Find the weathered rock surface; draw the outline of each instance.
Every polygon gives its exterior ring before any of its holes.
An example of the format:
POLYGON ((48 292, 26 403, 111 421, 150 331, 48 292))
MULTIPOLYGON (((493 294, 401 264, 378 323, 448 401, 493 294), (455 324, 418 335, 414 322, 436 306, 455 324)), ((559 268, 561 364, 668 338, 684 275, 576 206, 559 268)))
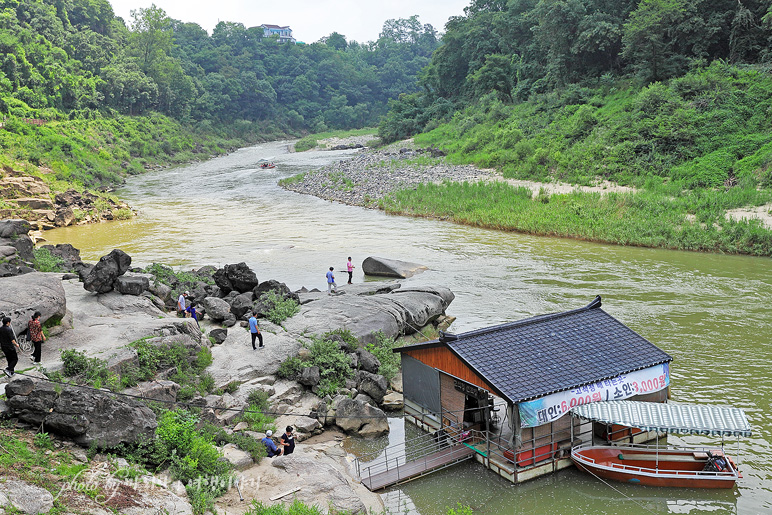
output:
POLYGON ((0 483, 0 510, 9 505, 14 509, 22 513, 33 515, 48 513, 53 507, 53 495, 48 491, 43 488, 29 484, 23 481, 9 479, 0 483))
POLYGON ((335 416, 335 424, 348 433, 355 434, 364 437, 373 437, 380 436, 389 432, 389 428, 387 418, 384 412, 376 407, 366 403, 347 398, 341 398, 334 404, 335 416))
POLYGON ((344 285, 347 295, 329 296, 325 293, 308 293, 299 295, 306 302, 302 306, 299 314, 285 321, 283 325, 289 332, 297 335, 308 334, 321 334, 336 329, 344 327, 362 342, 370 343, 375 341, 375 335, 379 332, 391 338, 404 334, 410 334, 431 322, 443 313, 455 296, 447 288, 417 287, 401 289, 398 283, 378 284, 344 285))
POLYGON ((251 315, 251 311, 253 300, 253 294, 250 290, 249 292, 243 293, 233 298, 230 303, 230 312, 238 319, 246 319, 251 315))
POLYGON ((35 311, 40 311, 42 323, 54 317, 61 318, 66 314, 66 298, 61 279, 61 274, 34 272, 25 274, 2 279, 2 294, 0 294, 0 312, 5 313, 12 318, 12 327, 17 334, 27 329, 27 323, 35 311))
POLYGON ((298 379, 301 384, 311 387, 318 385, 320 381, 320 369, 316 365, 311 367, 307 367, 302 370, 298 379))
POLYGON ((224 295, 232 291, 236 291, 242 293, 253 290, 259 283, 255 273, 243 262, 236 264, 228 264, 223 268, 216 271, 213 276, 216 284, 221 290, 224 295))
POLYGON ((250 454, 240 449, 233 444, 227 444, 220 448, 225 459, 233 465, 236 470, 243 470, 248 468, 254 464, 254 460, 251 458, 250 454))
POLYGON ((355 352, 357 359, 357 364, 359 368, 368 372, 373 373, 377 373, 381 365, 380 361, 371 353, 365 349, 357 348, 355 352))
POLYGON ((253 289, 254 298, 259 300, 261 296, 265 293, 272 291, 283 298, 291 298, 299 302, 299 298, 297 294, 291 291, 286 284, 275 280, 269 280, 261 283, 253 289))
POLYGON ((426 266, 410 262, 377 257, 367 257, 362 264, 362 271, 367 275, 401 278, 407 278, 429 269, 426 266))
POLYGON ((230 310, 230 305, 223 299, 215 297, 205 297, 201 303, 209 318, 215 321, 223 321, 231 315, 230 310))
POLYGON ((33 251, 34 245, 28 233, 31 229, 30 223, 25 220, 15 219, 7 219, 5 220, 0 220, 0 246, 16 248, 16 253, 4 256, 7 261, 11 264, 18 265, 25 263, 31 263, 33 259, 33 251))
POLYGON ((219 345, 223 343, 227 338, 228 330, 224 328, 216 328, 211 330, 208 334, 210 337, 214 339, 214 343, 219 345))
POLYGON ((379 404, 382 402, 387 390, 388 384, 385 378, 382 375, 374 374, 360 369, 356 376, 356 382, 358 391, 367 395, 372 398, 375 402, 379 404))
POLYGON ((59 434, 73 438, 75 442, 83 446, 96 445, 101 448, 109 448, 122 444, 134 444, 153 438, 156 425, 155 414, 143 404, 98 391, 66 387, 57 395, 53 384, 28 377, 16 377, 6 387, 8 405, 12 414, 29 423, 38 425, 42 422, 47 430, 59 434))
POLYGON ((127 275, 119 276, 115 281, 114 286, 117 291, 122 294, 134 295, 138 296, 149 289, 149 281, 147 277, 136 275, 129 276, 127 275))
POLYGON ((155 380, 140 383, 131 388, 125 389, 122 393, 165 402, 175 402, 181 385, 169 380, 155 380))
POLYGON ((129 269, 131 262, 131 257, 127 254, 119 249, 115 249, 107 255, 102 257, 94 267, 84 278, 84 287, 86 290, 98 293, 106 293, 112 291, 115 280, 129 269))
POLYGON ((397 392, 392 392, 386 395, 385 395, 381 404, 382 408, 386 410, 393 411, 397 411, 403 409, 404 405, 404 400, 402 394, 397 392))
POLYGON ((295 494, 299 500, 310 505, 325 505, 318 502, 324 500, 334 510, 353 514, 366 513, 367 509, 358 496, 351 488, 345 476, 337 469, 330 465, 297 453, 286 456, 280 456, 272 459, 271 463, 274 467, 284 470, 289 477, 302 478, 303 487, 295 494))

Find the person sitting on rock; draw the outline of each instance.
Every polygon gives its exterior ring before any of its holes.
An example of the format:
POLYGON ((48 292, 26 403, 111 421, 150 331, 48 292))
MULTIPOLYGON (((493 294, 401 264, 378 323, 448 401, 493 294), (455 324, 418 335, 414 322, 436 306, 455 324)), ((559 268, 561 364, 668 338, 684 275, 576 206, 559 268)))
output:
POLYGON ((293 430, 292 426, 287 426, 285 433, 281 435, 280 440, 280 446, 282 446, 282 453, 284 456, 294 453, 295 443, 293 435, 293 430))
POLYGON ((266 447, 267 453, 267 457, 272 458, 272 457, 281 455, 281 451, 274 442, 271 437, 273 433, 271 430, 266 430, 266 435, 261 441, 266 447))

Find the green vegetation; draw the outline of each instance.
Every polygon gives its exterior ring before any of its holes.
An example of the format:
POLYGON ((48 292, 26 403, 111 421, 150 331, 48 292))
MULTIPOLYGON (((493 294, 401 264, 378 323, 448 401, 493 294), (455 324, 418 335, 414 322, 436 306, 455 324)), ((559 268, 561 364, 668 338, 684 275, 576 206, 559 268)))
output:
POLYGON ((52 255, 48 249, 40 247, 33 249, 33 254, 34 258, 33 263, 33 267, 40 272, 59 272, 63 271, 63 261, 60 257, 52 255))
POLYGON ((351 367, 351 361, 344 351, 340 349, 337 341, 330 336, 336 335, 340 336, 340 331, 326 333, 321 336, 311 337, 311 342, 303 345, 309 350, 307 359, 296 356, 286 359, 280 366, 277 372, 278 377, 295 379, 304 367, 319 366, 321 380, 318 386, 317 395, 323 397, 329 394, 334 396, 345 384, 346 380, 354 376, 351 367))
POLYGON ((42 177, 56 192, 74 186, 81 189, 119 182, 124 175, 140 173, 147 165, 181 163, 218 154, 236 146, 311 131, 318 132, 374 125, 387 108, 387 100, 417 88, 415 79, 438 44, 437 31, 430 25, 422 25, 416 17, 387 21, 377 42, 361 44, 334 33, 316 43, 301 45, 279 43, 275 38, 265 37, 260 27, 247 28, 239 22, 219 22, 210 35, 197 24, 171 19, 156 5, 134 10, 128 24, 116 16, 107 0, 69 0, 63 3, 50 0, 15 0, 0 7, 0 118, 0 167, 9 166, 42 177))
POLYGON ((234 481, 231 464, 225 460, 220 460, 221 454, 214 446, 211 438, 208 434, 197 429, 198 417, 191 413, 183 410, 165 411, 159 418, 156 433, 157 439, 170 462, 171 475, 185 484, 189 499, 196 515, 213 509, 214 499, 227 491, 234 481))
MULTIPOLYGON (((251 506, 245 513, 245 515, 321 515, 328 513, 331 515, 347 515, 349 512, 344 512, 332 510, 324 510, 314 505, 309 506, 296 499, 291 505, 287 506, 281 504, 267 505, 260 501, 253 500, 251 506)), ((469 506, 465 506, 458 503, 455 508, 447 508, 446 515, 470 515, 474 512, 469 506)))
POLYGON ((190 400, 195 394, 206 395, 214 391, 214 382, 210 374, 202 372, 212 363, 211 351, 206 347, 194 352, 181 343, 175 343, 168 345, 155 345, 146 338, 128 344, 137 350, 139 366, 124 365, 119 372, 108 370, 106 361, 95 357, 89 358, 84 352, 73 349, 61 350, 61 356, 64 365, 62 373, 55 372, 48 374, 52 379, 61 380, 69 378, 78 384, 84 384, 99 388, 106 387, 113 391, 117 391, 134 386, 139 382, 151 380, 159 370, 174 369, 174 373, 169 379, 183 386, 178 393, 178 401, 190 400))
POLYGON ((179 295, 185 291, 192 290, 201 282, 211 285, 215 284, 213 276, 215 269, 210 267, 205 267, 196 272, 181 271, 176 271, 170 266, 158 263, 154 263, 144 268, 143 272, 153 275, 155 284, 164 284, 172 289, 171 296, 176 299, 179 295))
POLYGON ((295 315, 300 311, 300 306, 298 302, 291 298, 284 298, 272 290, 261 295, 259 300, 269 306, 266 318, 276 325, 280 325, 285 320, 295 315))
POLYGON ((374 135, 378 131, 374 128, 362 128, 364 129, 359 129, 339 131, 332 131, 307 135, 296 142, 293 149, 297 152, 301 152, 312 149, 317 147, 319 140, 334 138, 345 138, 355 136, 374 135))
POLYGON ((736 197, 755 199, 760 195, 770 196, 752 189, 726 191, 698 190, 675 196, 665 194, 666 188, 649 192, 621 194, 575 193, 555 195, 532 201, 530 189, 514 187, 504 183, 446 183, 441 185, 430 184, 399 192, 386 199, 381 205, 388 212, 423 216, 442 217, 460 223, 502 230, 510 230, 539 235, 569 237, 616 244, 747 254, 762 256, 772 255, 772 232, 761 227, 759 221, 734 221, 723 218, 723 209, 740 201, 736 197))
POLYGON ((381 332, 376 333, 376 343, 371 343, 366 345, 366 350, 372 353, 380 362, 378 373, 383 376, 389 381, 399 373, 401 365, 401 355, 393 352, 393 349, 400 346, 396 340, 388 338, 381 332))
POLYGON ((247 407, 241 419, 249 424, 250 431, 263 432, 269 429, 276 432, 276 427, 273 423, 276 417, 263 413, 271 409, 267 399, 271 396, 267 392, 260 390, 254 390, 250 392, 247 401, 247 407))

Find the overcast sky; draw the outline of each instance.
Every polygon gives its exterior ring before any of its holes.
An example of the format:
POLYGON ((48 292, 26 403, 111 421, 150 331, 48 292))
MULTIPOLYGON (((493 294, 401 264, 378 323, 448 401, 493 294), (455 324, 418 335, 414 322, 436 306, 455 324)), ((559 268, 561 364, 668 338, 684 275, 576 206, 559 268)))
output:
POLYGON ((463 14, 463 9, 469 4, 470 0, 298 0, 259 0, 250 2, 245 0, 144 0, 111 0, 115 14, 123 18, 128 25, 131 20, 130 12, 134 9, 149 7, 153 3, 164 10, 172 18, 187 22, 197 23, 210 33, 219 21, 239 22, 248 27, 264 24, 289 25, 298 41, 312 43, 333 32, 343 34, 348 41, 354 40, 361 42, 376 40, 384 22, 388 19, 407 18, 417 14, 422 24, 430 23, 440 32, 444 32, 444 26, 449 17, 463 14))

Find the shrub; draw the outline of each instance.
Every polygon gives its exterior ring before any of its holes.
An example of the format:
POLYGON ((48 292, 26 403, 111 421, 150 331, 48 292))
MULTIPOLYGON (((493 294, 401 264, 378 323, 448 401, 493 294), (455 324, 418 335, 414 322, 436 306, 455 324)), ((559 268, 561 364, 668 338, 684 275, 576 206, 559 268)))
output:
POLYGON ((262 294, 259 300, 269 306, 266 318, 275 324, 279 325, 285 320, 297 314, 300 310, 299 303, 293 299, 289 298, 284 298, 272 291, 262 294))
POLYGON ((376 343, 367 344, 366 349, 374 355, 380 362, 378 373, 382 375, 389 381, 400 371, 401 359, 400 354, 394 353, 393 349, 398 346, 396 340, 388 338, 380 331, 376 335, 376 343))
POLYGON ((305 366, 302 360, 298 356, 294 356, 288 358, 281 363, 277 371, 277 376, 284 379, 296 379, 301 371, 305 366))
POLYGON ((96 358, 88 358, 83 352, 72 349, 61 350, 61 358, 63 362, 63 372, 66 377, 73 377, 84 383, 95 387, 96 388, 108 387, 114 391, 120 389, 120 379, 118 375, 108 369, 106 361, 96 358))
POLYGON ((59 272, 63 271, 64 260, 61 257, 53 255, 48 249, 40 247, 33 249, 33 267, 40 272, 59 272))

